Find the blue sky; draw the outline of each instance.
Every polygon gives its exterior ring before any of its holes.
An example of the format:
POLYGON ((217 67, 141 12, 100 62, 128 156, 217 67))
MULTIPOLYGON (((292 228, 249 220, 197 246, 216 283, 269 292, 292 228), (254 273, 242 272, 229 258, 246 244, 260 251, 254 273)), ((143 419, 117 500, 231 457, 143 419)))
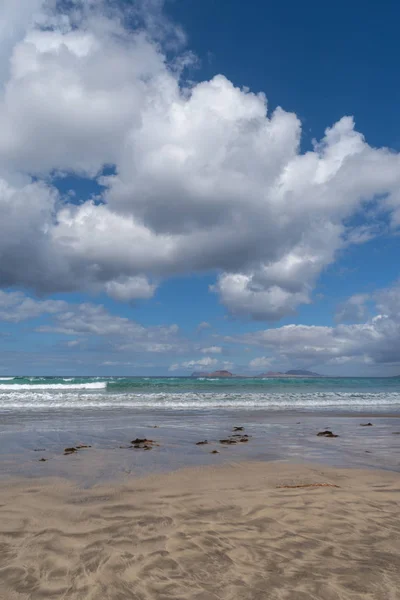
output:
POLYGON ((0 16, 9 26, 0 39, 0 123, 3 132, 0 153, 0 372, 6 374, 186 374, 223 368, 248 374, 302 367, 333 375, 393 375, 400 372, 400 296, 399 275, 400 175, 397 68, 399 6, 391 1, 381 5, 337 2, 332 8, 318 2, 294 3, 191 1, 92 2, 50 5, 42 0, 5 2, 0 16))
POLYGON ((206 80, 216 73, 223 73, 237 85, 265 91, 272 107, 279 105, 298 114, 304 125, 304 146, 313 137, 320 138, 326 128, 344 115, 354 115, 358 128, 372 145, 389 146, 398 150, 400 142, 399 131, 394 125, 398 119, 397 106, 400 99, 395 74, 397 69, 398 39, 397 24, 400 14, 398 3, 388 0, 379 5, 358 0, 350 3, 341 0, 329 6, 316 0, 311 0, 306 3, 289 2, 275 3, 256 0, 246 3, 234 0, 227 5, 216 0, 206 0, 199 2, 176 1, 168 5, 168 10, 184 27, 189 39, 189 46, 201 58, 201 69, 192 75, 206 80))

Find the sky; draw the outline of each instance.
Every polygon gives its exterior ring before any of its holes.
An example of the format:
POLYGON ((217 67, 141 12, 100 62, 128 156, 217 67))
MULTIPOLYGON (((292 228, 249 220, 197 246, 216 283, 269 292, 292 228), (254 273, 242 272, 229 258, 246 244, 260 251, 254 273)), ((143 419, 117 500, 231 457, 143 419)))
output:
POLYGON ((0 0, 0 375, 181 375, 224 368, 243 375, 302 368, 328 375, 385 376, 400 374, 400 148, 398 63, 400 6, 394 2, 337 2, 331 6, 315 1, 274 3, 262 1, 173 0, 0 0))

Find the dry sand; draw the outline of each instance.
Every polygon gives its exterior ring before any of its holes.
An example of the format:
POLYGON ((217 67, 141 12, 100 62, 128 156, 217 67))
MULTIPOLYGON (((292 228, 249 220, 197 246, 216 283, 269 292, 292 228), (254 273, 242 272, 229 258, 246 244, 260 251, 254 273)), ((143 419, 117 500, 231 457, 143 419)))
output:
POLYGON ((73 600, 171 599, 222 600, 291 599, 295 600, 374 599, 391 600, 400 599, 400 475, 388 472, 343 470, 276 463, 244 463, 227 466, 190 469, 85 490, 61 480, 27 480, 3 484, 0 493, 0 600, 73 600))

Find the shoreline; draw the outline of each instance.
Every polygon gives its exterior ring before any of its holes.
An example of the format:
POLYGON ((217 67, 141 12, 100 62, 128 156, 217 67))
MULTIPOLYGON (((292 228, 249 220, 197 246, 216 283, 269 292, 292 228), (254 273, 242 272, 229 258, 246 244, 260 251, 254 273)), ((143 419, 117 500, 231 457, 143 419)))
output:
POLYGON ((1 549, 0 596, 6 600, 38 600, 61 597, 65 600, 115 600, 214 599, 227 600, 236 599, 309 600, 317 598, 340 600, 396 598, 400 584, 399 496, 400 474, 381 470, 343 469, 278 461, 265 463, 248 461, 217 466, 191 467, 159 475, 120 478, 119 482, 97 485, 88 489, 62 478, 15 478, 0 489, 0 545, 1 549))
POLYGON ((90 485, 117 479, 125 475, 143 476, 149 473, 163 473, 184 467, 219 466, 233 462, 282 460, 314 464, 320 463, 336 467, 368 468, 399 472, 400 429, 397 416, 387 415, 379 417, 368 412, 345 417, 328 414, 291 414, 279 415, 266 412, 240 411, 225 411, 221 413, 202 413, 153 411, 146 413, 117 410, 109 413, 91 411, 78 420, 75 412, 43 420, 40 415, 33 420, 30 414, 25 422, 18 420, 0 435, 1 481, 7 481, 14 476, 28 476, 32 479, 48 476, 58 476, 79 480, 90 485), (154 440, 147 453, 144 448, 132 443, 136 438, 154 440), (317 434, 326 430, 332 431, 336 439, 326 439, 317 434), (78 452, 65 454, 65 448, 82 447, 78 452), (235 425, 243 427, 235 441, 235 425), (236 444, 220 442, 232 437, 236 444), (373 424, 369 427, 360 426, 369 422, 373 424))

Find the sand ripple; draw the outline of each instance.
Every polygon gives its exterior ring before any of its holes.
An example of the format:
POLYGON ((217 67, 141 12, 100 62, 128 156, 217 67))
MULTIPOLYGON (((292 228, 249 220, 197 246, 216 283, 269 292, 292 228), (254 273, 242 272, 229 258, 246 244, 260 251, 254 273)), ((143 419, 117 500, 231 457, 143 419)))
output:
POLYGON ((400 598, 400 476, 392 473, 292 466, 279 463, 252 463, 214 468, 187 469, 176 473, 83 490, 63 481, 19 481, 3 487, 0 492, 0 599, 5 600, 154 600, 259 600, 316 600, 374 599, 393 600, 400 598), (329 486, 310 486, 316 483, 329 483, 329 486))

